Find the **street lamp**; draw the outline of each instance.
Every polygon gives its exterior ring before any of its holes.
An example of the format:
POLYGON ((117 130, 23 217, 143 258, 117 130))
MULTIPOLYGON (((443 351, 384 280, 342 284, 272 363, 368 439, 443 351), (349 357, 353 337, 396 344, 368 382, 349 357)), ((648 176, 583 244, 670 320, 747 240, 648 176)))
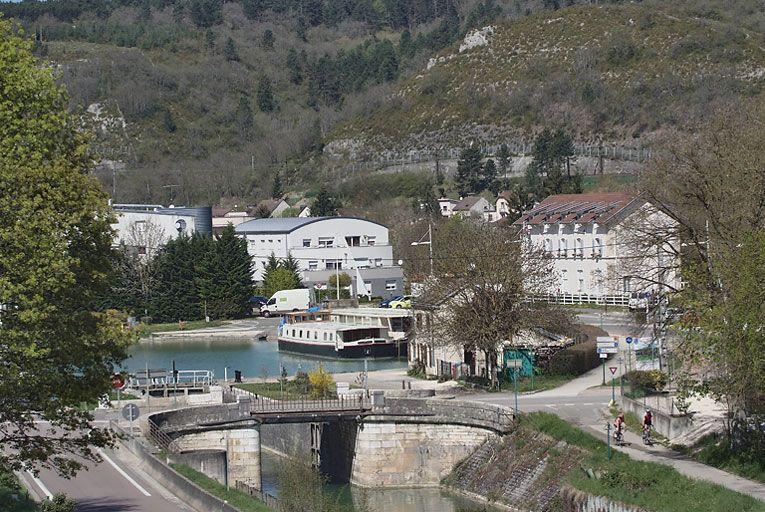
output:
POLYGON ((427 241, 422 240, 426 237, 423 236, 420 240, 415 242, 411 242, 410 246, 428 245, 429 251, 429 257, 430 273, 431 277, 434 275, 433 262, 432 233, 432 226, 430 222, 429 222, 427 235, 428 239, 427 241))

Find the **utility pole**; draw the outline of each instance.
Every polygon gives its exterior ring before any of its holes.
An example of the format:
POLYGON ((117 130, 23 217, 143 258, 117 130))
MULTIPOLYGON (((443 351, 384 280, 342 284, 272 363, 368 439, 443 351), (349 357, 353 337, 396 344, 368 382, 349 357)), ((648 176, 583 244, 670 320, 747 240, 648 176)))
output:
POLYGON ((428 241, 423 241, 424 236, 419 240, 421 241, 411 242, 410 246, 428 245, 429 249, 429 258, 430 276, 432 277, 434 274, 433 249, 432 236, 432 221, 428 219, 428 231, 427 235, 428 237, 428 241))

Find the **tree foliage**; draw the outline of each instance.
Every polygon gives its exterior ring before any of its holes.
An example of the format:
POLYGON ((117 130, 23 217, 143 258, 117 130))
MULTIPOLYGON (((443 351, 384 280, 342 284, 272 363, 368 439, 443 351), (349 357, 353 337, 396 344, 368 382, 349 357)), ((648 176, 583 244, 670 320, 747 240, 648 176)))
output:
POLYGON ((263 294, 269 298, 277 291, 288 289, 293 289, 302 288, 303 284, 300 275, 300 269, 297 261, 290 255, 287 258, 280 260, 272 253, 265 267, 263 277, 263 294))
POLYGON ((0 466, 16 469, 34 464, 53 468, 68 476, 79 470, 83 459, 98 459, 92 447, 109 445, 111 437, 106 430, 91 427, 92 414, 77 408, 83 402, 94 402, 111 387, 110 375, 125 357, 130 338, 112 314, 95 312, 95 305, 105 286, 113 258, 111 216, 105 194, 89 173, 92 163, 85 136, 77 130, 77 120, 67 112, 67 94, 56 83, 50 67, 43 66, 31 55, 31 44, 20 37, 10 22, 0 19, 0 200, 0 332, 0 445, 0 466), (37 429, 36 420, 50 421, 51 429, 37 429))
POLYGON ((515 233, 487 223, 464 220, 451 220, 439 229, 434 237, 435 265, 435 278, 426 281, 423 294, 418 303, 433 313, 432 327, 436 343, 453 347, 459 351, 468 350, 485 353, 491 380, 496 380, 495 365, 502 343, 524 328, 545 327, 555 332, 568 327, 567 314, 548 306, 526 300, 527 296, 545 293, 553 283, 554 278, 549 257, 533 248, 521 246, 521 240, 515 233))
POLYGON ((582 193, 581 177, 576 173, 572 175, 570 171, 570 160, 574 153, 573 140, 561 127, 553 132, 546 128, 536 137, 532 151, 532 161, 526 173, 527 181, 526 185, 529 191, 535 194, 538 199, 551 195, 565 193, 582 193))
POLYGON ((247 250, 247 244, 246 239, 236 236, 234 226, 228 225, 215 240, 202 259, 197 280, 200 299, 207 315, 213 318, 239 318, 245 315, 248 309, 248 301, 253 292, 252 281, 252 260, 247 250))
POLYGON ((341 207, 340 201, 333 197, 327 189, 322 186, 310 207, 312 216, 320 217, 329 216, 338 216, 337 210, 341 207))

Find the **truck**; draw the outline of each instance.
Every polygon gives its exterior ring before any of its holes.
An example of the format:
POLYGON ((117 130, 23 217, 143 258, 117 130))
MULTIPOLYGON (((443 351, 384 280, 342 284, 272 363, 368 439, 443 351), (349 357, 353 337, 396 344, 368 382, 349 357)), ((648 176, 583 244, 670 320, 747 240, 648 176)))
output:
POLYGON ((312 289, 302 288, 304 289, 294 289, 282 290, 275 292, 261 308, 261 316, 268 317, 288 312, 294 312, 309 309, 315 302, 315 297, 312 289))

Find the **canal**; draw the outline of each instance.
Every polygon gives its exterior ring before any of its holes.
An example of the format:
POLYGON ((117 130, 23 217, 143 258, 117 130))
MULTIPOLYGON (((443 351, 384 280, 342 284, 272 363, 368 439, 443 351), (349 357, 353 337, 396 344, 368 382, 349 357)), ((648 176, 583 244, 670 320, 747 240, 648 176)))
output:
MULTIPOLYGON (((213 338, 177 339, 144 338, 130 349, 130 356, 123 364, 125 370, 132 371, 142 370, 147 366, 153 369, 170 369, 174 360, 179 370, 212 370, 217 379, 223 380, 225 367, 231 380, 234 370, 240 370, 245 378, 271 378, 279 376, 281 364, 285 367, 289 376, 294 376, 297 371, 310 371, 321 365, 331 373, 362 372, 365 363, 361 360, 347 360, 325 359, 297 354, 279 352, 276 341, 276 330, 279 319, 258 319, 256 326, 268 334, 268 341, 252 341, 240 339, 213 338)), ((369 371, 406 367, 406 360, 373 360, 369 359, 368 364, 369 371)))
MULTIPOLYGON (((346 507, 347 512, 355 512, 354 504, 365 500, 370 512, 427 512, 431 511, 446 512, 498 512, 498 509, 489 507, 437 488, 407 489, 403 488, 387 489, 362 489, 349 485, 327 485, 326 490, 337 495, 340 503, 346 507)), ((261 453, 263 487, 265 491, 275 496, 279 495, 278 470, 283 458, 265 450, 261 453)))

